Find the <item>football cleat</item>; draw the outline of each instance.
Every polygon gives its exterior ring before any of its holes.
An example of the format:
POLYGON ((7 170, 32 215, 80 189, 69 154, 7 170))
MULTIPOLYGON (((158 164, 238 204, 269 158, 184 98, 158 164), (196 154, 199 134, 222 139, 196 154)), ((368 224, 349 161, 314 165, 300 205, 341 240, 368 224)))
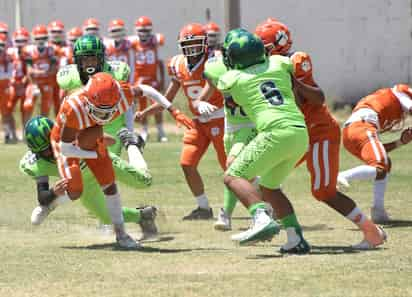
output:
POLYGON ((214 229, 216 230, 225 231, 231 230, 231 217, 225 212, 223 208, 222 207, 219 211, 217 218, 217 220, 214 225, 214 229))
POLYGON ((242 245, 249 244, 260 241, 268 241, 272 240, 273 236, 280 232, 280 227, 267 213, 265 209, 257 209, 255 214, 252 220, 252 224, 249 229, 239 234, 233 235, 231 238, 232 240, 237 241, 242 245))
POLYGON ((208 220, 213 219, 213 212, 211 208, 207 209, 204 209, 199 207, 195 209, 191 212, 191 213, 183 217, 182 220, 208 220))
POLYGON ((383 244, 387 239, 387 235, 385 231, 380 227, 376 225, 372 224, 364 231, 365 236, 363 240, 359 243, 351 246, 353 249, 365 250, 374 249, 383 244))
POLYGON ((138 240, 148 240, 155 239, 158 235, 158 230, 155 221, 157 209, 153 206, 147 206, 145 207, 137 208, 140 212, 141 219, 140 220, 139 224, 141 228, 142 232, 142 237, 138 240))
POLYGON ((140 243, 134 239, 126 233, 124 233, 124 234, 120 236, 116 236, 116 241, 119 247, 123 249, 137 249, 141 247, 140 243))
POLYGON ((381 209, 373 207, 371 209, 371 217, 372 221, 376 224, 382 224, 389 223, 391 220, 390 216, 388 214, 385 209, 381 209))
POLYGON ((31 216, 31 221, 32 225, 39 225, 45 220, 52 210, 49 207, 40 205, 33 209, 31 216))
POLYGON ((135 133, 130 131, 126 128, 122 128, 117 132, 117 136, 118 136, 123 146, 127 149, 129 145, 136 145, 143 154, 143 149, 145 145, 145 142, 143 138, 139 135, 135 133))
POLYGON ((168 142, 168 138, 167 137, 163 135, 164 136, 159 135, 158 138, 158 142, 159 142, 163 143, 168 142))
POLYGON ((306 254, 310 252, 310 246, 304 238, 302 233, 301 230, 291 227, 286 229, 286 231, 288 235, 287 237, 288 239, 287 243, 283 245, 280 249, 280 253, 285 254, 306 254))

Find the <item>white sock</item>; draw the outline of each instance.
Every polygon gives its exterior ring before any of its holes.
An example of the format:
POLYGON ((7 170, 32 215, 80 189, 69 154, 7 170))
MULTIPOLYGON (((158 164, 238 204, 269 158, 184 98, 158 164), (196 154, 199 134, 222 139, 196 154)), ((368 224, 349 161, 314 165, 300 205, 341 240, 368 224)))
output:
POLYGON ((210 208, 209 205, 208 199, 205 193, 202 194, 198 196, 195 196, 195 197, 197 201, 198 206, 203 209, 208 209, 210 208))
POLYGON ((356 207, 345 217, 357 225, 360 226, 364 223, 367 218, 358 207, 356 207))
POLYGON ((372 166, 366 165, 361 165, 339 173, 339 175, 343 176, 345 178, 349 181, 356 180, 372 180, 376 178, 376 168, 372 166))
POLYGON ((140 151, 137 146, 133 145, 129 145, 127 149, 128 156, 130 165, 136 168, 144 170, 148 170, 148 168, 147 164, 144 159, 140 151))
POLYGON ((374 194, 373 207, 379 209, 384 209, 384 195, 385 193, 388 180, 388 174, 387 174, 384 179, 379 180, 375 180, 374 184, 374 188, 373 190, 374 194))
POLYGON ((293 227, 289 227, 285 229, 287 236, 287 243, 294 244, 300 242, 301 238, 300 237, 296 232, 296 229, 293 227))
POLYGON ((59 196, 50 203, 49 208, 51 209, 55 209, 57 206, 62 205, 70 201, 71 201, 70 197, 66 194, 59 196))
POLYGON ((112 221, 112 224, 116 227, 114 228, 119 227, 124 230, 124 221, 121 204, 120 195, 118 191, 116 194, 110 195, 105 195, 106 201, 106 205, 112 221))

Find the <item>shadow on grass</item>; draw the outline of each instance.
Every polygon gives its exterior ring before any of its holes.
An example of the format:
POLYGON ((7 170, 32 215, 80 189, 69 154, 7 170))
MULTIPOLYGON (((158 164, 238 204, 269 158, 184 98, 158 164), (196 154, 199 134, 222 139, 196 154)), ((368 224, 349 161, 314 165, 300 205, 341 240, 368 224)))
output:
MULTIPOLYGON (((317 231, 324 231, 333 230, 335 229, 325 224, 314 224, 316 225, 306 226, 302 226, 302 230, 306 232, 317 231)), ((241 227, 237 229, 240 231, 244 231, 248 229, 248 227, 241 227)), ((284 230, 283 226, 281 226, 281 229, 284 230)))
POLYGON ((385 228, 397 228, 408 227, 412 227, 412 220, 390 220, 390 221, 384 224, 379 224, 381 225, 385 228))

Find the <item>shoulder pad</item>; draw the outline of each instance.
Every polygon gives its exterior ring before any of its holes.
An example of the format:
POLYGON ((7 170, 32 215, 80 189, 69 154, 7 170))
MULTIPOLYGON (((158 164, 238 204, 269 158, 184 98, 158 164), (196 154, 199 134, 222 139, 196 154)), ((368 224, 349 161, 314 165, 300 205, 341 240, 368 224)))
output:
POLYGON ((66 91, 70 91, 74 89, 76 89, 82 86, 82 84, 78 70, 76 64, 70 64, 64 66, 60 68, 57 74, 57 82, 60 88, 66 91))
POLYGON ((130 73, 130 68, 125 62, 119 61, 108 61, 104 71, 110 73, 116 80, 121 81, 128 81, 128 80, 130 73))

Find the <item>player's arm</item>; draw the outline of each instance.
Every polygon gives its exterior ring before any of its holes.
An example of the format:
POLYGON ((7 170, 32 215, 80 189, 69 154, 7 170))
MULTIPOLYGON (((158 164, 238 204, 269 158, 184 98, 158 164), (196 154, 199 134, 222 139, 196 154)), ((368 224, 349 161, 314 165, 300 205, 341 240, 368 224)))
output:
POLYGON ((312 104, 321 105, 325 102, 325 97, 323 92, 321 88, 317 86, 318 85, 313 86, 306 84, 301 80, 300 80, 293 75, 292 76, 292 81, 294 89, 294 90, 298 95, 298 97, 306 98, 304 99, 312 104))
POLYGON ((64 126, 62 130, 61 140, 59 144, 61 152, 65 157, 70 158, 96 159, 98 156, 96 151, 91 151, 82 149, 78 146, 74 144, 74 142, 79 131, 76 129, 65 126, 64 126))
POLYGON ((51 203, 58 197, 64 195, 66 190, 67 190, 68 184, 68 180, 66 179, 62 179, 56 182, 53 187, 49 187, 49 180, 48 176, 41 176, 36 178, 37 194, 38 201, 40 205, 44 206, 48 206, 51 203))
MULTIPOLYGON (((177 79, 173 78, 172 78, 166 91, 164 96, 169 102, 173 102, 174 98, 175 98, 180 87, 180 83, 177 79)), ((135 114, 138 119, 141 119, 159 112, 163 110, 165 108, 160 105, 160 104, 157 103, 150 106, 144 110, 135 114)))
POLYGON ((403 130, 399 139, 395 141, 388 143, 383 144, 383 145, 385 149, 388 153, 398 148, 407 144, 412 141, 412 128, 410 127, 403 130))

